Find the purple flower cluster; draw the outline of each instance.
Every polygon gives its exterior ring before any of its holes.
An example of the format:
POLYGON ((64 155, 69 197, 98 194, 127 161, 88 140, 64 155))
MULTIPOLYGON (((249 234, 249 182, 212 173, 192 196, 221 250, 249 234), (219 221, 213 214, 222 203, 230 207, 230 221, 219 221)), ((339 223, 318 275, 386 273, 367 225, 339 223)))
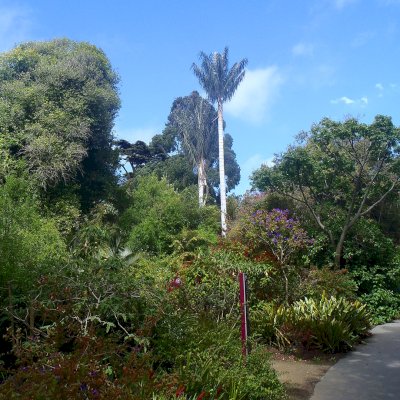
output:
POLYGON ((254 240, 259 241, 268 246, 269 250, 274 254, 278 261, 282 264, 286 263, 294 252, 306 247, 312 243, 304 229, 303 230, 298 220, 290 216, 289 210, 276 208, 270 211, 262 210, 257 210, 251 214, 249 221, 252 227, 250 230, 254 240))

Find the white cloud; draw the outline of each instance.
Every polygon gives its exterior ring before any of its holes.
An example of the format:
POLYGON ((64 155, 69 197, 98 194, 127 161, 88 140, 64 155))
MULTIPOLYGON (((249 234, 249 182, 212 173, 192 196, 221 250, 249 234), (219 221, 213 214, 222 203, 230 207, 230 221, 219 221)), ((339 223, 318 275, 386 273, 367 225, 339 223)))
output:
POLYGON ((378 91, 378 97, 383 97, 383 94, 384 88, 383 84, 379 83, 375 84, 375 87, 378 91))
POLYGON ((117 126, 116 131, 116 136, 117 138, 126 140, 132 143, 139 140, 144 142, 148 144, 155 135, 161 133, 161 129, 154 127, 137 128, 119 129, 117 126))
POLYGON ((277 66, 272 66, 263 69, 247 70, 246 75, 243 81, 239 86, 232 100, 225 105, 225 111, 235 117, 254 123, 260 123, 267 115, 269 109, 279 93, 279 89, 284 81, 283 77, 277 66))
POLYGON ((17 44, 25 40, 27 40, 29 31, 31 26, 31 22, 29 12, 27 9, 15 6, 10 7, 0 7, 0 51, 4 51, 8 50, 17 44))
POLYGON ((292 54, 296 56, 312 56, 313 54, 314 48, 312 44, 301 42, 292 47, 292 54))
POLYGON ((341 103, 347 105, 357 105, 366 106, 368 103, 368 98, 365 96, 364 96, 359 99, 352 99, 346 96, 343 96, 337 99, 331 100, 331 104, 337 104, 341 103))
POLYGON ((343 103, 349 105, 347 104, 352 104, 356 101, 345 96, 342 97, 334 100, 331 100, 331 103, 334 104, 343 103))

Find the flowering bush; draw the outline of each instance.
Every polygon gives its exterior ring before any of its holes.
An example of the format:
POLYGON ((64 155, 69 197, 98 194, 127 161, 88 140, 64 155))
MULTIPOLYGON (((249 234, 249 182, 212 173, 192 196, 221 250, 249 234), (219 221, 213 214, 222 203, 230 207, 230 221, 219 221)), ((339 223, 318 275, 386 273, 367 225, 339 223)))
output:
POLYGON ((242 238, 252 249, 255 257, 260 257, 260 254, 266 253, 271 255, 284 281, 284 300, 287 304, 289 300, 289 282, 291 276, 299 265, 297 258, 301 251, 305 249, 313 243, 313 240, 309 238, 306 232, 301 226, 299 221, 290 215, 289 210, 283 210, 276 208, 270 211, 262 209, 252 210, 245 207, 242 212, 241 223, 241 234, 242 238))
POLYGON ((293 257, 298 251, 303 249, 312 244, 312 240, 308 236, 305 230, 300 225, 300 221, 289 216, 289 210, 273 209, 272 211, 260 210, 255 211, 250 217, 250 221, 254 228, 248 230, 248 236, 253 239, 266 245, 273 254, 280 265, 285 265, 291 262, 293 257))

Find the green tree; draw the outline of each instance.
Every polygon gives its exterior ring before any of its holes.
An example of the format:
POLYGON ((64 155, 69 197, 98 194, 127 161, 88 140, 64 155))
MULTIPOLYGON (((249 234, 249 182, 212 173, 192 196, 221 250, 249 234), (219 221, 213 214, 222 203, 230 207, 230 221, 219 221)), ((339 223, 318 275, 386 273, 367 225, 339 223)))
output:
MULTIPOLYGON (((219 186, 218 171, 218 143, 216 131, 212 130, 217 116, 211 104, 199 96, 196 91, 189 96, 177 98, 172 105, 166 126, 162 133, 154 136, 148 146, 140 140, 132 144, 124 140, 120 140, 115 143, 119 149, 121 164, 129 163, 133 173, 125 169, 127 178, 156 174, 159 178, 165 177, 169 183, 173 184, 176 189, 180 190, 203 181, 202 191, 204 203, 206 202, 206 198, 216 200, 219 186), (199 173, 198 164, 202 158, 206 170, 199 173)), ((227 191, 231 190, 240 182, 240 168, 236 160, 236 155, 233 149, 233 139, 229 134, 225 134, 224 142, 225 164, 227 191)))
POLYGON ((67 253, 65 244, 52 219, 42 217, 39 212, 39 201, 31 184, 27 180, 10 175, 0 188, 0 309, 2 316, 0 320, 0 330, 10 326, 10 334, 15 335, 14 324, 16 318, 32 331, 34 327, 34 301, 40 291, 39 287, 41 279, 67 260, 67 253))
POLYGON ((191 231, 201 237, 216 237, 218 214, 215 206, 207 206, 199 208, 196 204, 196 196, 190 187, 179 193, 165 178, 161 179, 153 175, 138 178, 135 182, 130 198, 130 206, 123 214, 121 218, 121 227, 128 237, 128 247, 135 252, 143 251, 152 254, 172 253, 174 241, 181 239, 185 232, 191 231))
POLYGON ((217 103, 218 111, 218 130, 219 152, 220 199, 221 203, 221 220, 222 236, 226 235, 227 228, 226 221, 226 196, 225 175, 224 152, 224 138, 223 115, 223 103, 230 100, 234 94, 238 86, 245 76, 245 67, 247 64, 247 59, 243 59, 235 64, 229 70, 228 59, 228 49, 226 46, 222 53, 215 52, 208 55, 203 52, 200 53, 201 66, 197 66, 194 62, 192 68, 201 85, 206 92, 210 102, 217 103))
POLYGON ((192 164, 190 162, 184 154, 179 153, 170 155, 164 161, 152 161, 148 163, 143 167, 139 169, 134 177, 136 179, 140 177, 148 176, 155 174, 159 179, 164 178, 178 190, 183 190, 190 186, 196 185, 197 181, 196 175, 194 173, 192 164))
POLYGON ((197 170, 198 184, 199 205, 204 206, 206 202, 208 193, 207 171, 211 163, 215 157, 215 150, 217 149, 218 143, 216 132, 216 124, 217 116, 214 107, 207 101, 194 91, 190 96, 176 99, 173 104, 169 118, 169 123, 178 133, 185 155, 192 161, 193 165, 197 170))
POLYGON ((252 175, 253 188, 276 191, 304 205, 311 215, 316 225, 328 238, 334 253, 334 264, 337 269, 343 264, 343 250, 345 241, 349 232, 362 217, 367 216, 390 194, 398 191, 400 180, 400 129, 394 126, 390 117, 377 115, 371 125, 359 123, 356 119, 349 119, 344 122, 336 122, 326 118, 319 123, 312 126, 311 131, 301 133, 298 138, 298 145, 291 147, 284 153, 276 157, 274 167, 263 166, 252 175))
POLYGON ((127 175, 129 175, 129 171, 126 169, 125 164, 128 163, 132 171, 146 164, 151 158, 151 152, 148 146, 145 142, 139 140, 134 143, 131 143, 126 140, 122 139, 115 142, 115 144, 118 148, 122 167, 127 175))
POLYGON ((103 196, 109 185, 115 181, 115 169, 117 165, 117 158, 112 146, 112 126, 120 105, 117 87, 118 78, 104 53, 92 45, 82 42, 76 42, 66 39, 44 42, 31 42, 23 44, 8 52, 0 55, 0 135, 2 152, 6 153, 12 160, 21 160, 25 168, 39 185, 49 191, 74 179, 77 183, 76 190, 80 197, 84 207, 88 208, 96 200, 103 196))

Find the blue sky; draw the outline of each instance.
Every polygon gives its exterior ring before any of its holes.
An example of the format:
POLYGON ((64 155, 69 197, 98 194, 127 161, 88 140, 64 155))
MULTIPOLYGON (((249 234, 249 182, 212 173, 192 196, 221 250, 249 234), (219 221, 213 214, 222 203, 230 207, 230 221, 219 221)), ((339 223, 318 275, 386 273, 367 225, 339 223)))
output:
POLYGON ((235 192, 240 194, 250 187, 248 177, 253 170, 293 143, 295 135, 325 117, 342 120, 349 116, 356 116, 363 122, 370 123, 376 114, 391 115, 396 125, 400 124, 400 0, 218 0, 189 1, 185 0, 110 1, 92 0, 28 0, 14 1, 0 0, 0 51, 7 51, 20 42, 65 37, 89 42, 103 49, 121 78, 120 90, 122 106, 115 128, 116 135, 131 141, 140 140, 148 141, 154 135, 162 131, 174 99, 201 89, 190 68, 192 62, 198 62, 198 52, 222 51, 225 46, 229 46, 231 63, 245 57, 249 60, 246 77, 231 102, 225 105, 226 131, 232 135, 237 158, 242 170, 242 180, 235 192))

